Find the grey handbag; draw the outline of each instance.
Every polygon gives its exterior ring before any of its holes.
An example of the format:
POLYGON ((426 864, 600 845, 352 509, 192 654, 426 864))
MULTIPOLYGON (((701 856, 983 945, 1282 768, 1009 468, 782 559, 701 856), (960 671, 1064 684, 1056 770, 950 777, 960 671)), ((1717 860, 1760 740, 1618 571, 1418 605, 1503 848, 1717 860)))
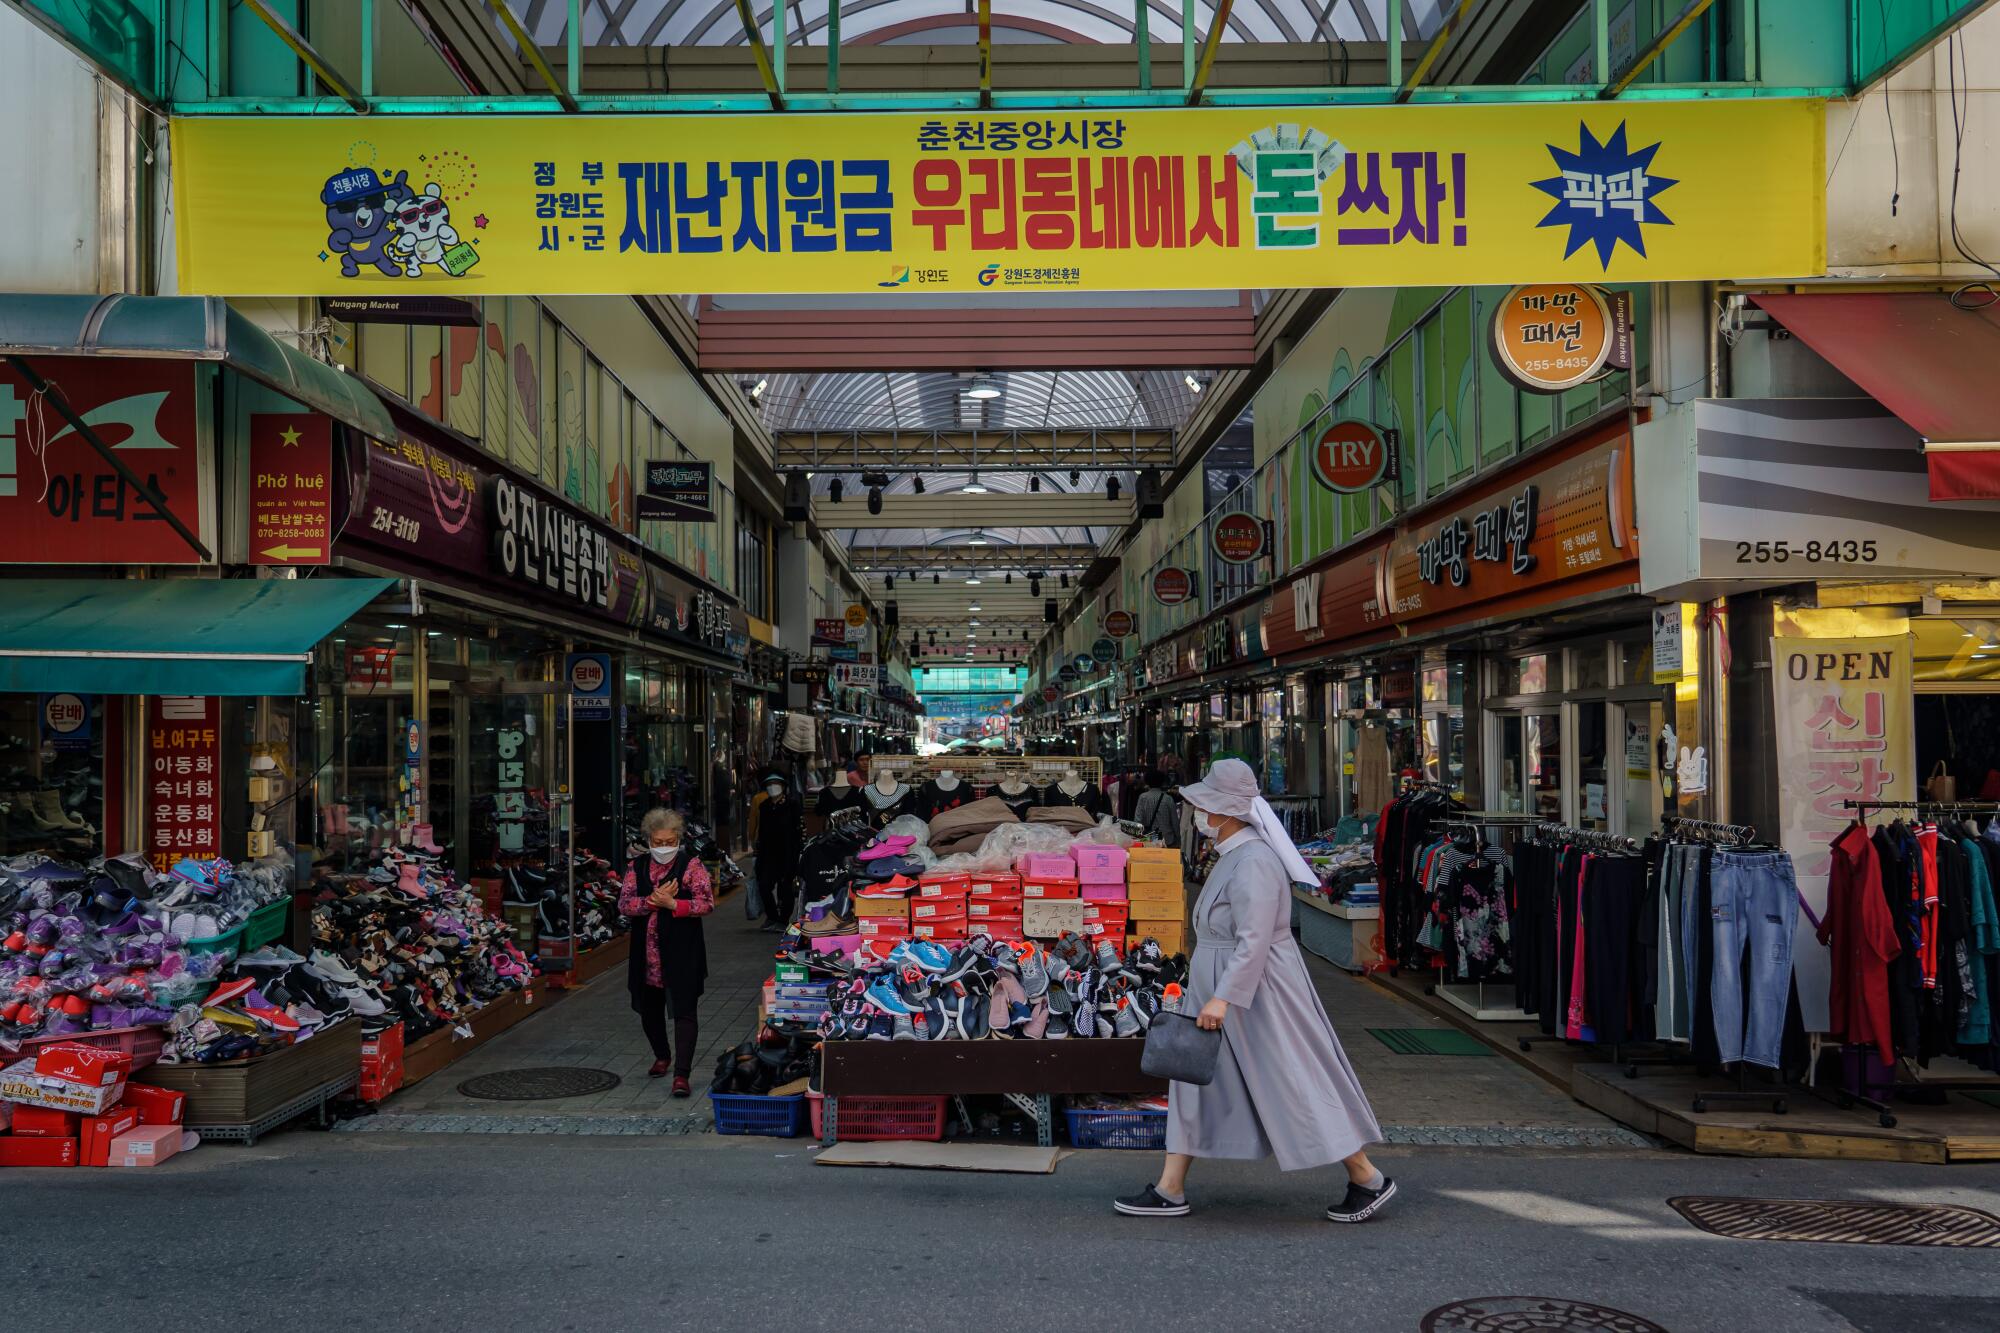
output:
POLYGON ((1222 1036, 1221 1030, 1201 1030, 1193 1017, 1175 1012, 1160 1012, 1147 1029, 1141 1060, 1141 1071, 1150 1076, 1204 1087, 1212 1082, 1218 1065, 1222 1036))

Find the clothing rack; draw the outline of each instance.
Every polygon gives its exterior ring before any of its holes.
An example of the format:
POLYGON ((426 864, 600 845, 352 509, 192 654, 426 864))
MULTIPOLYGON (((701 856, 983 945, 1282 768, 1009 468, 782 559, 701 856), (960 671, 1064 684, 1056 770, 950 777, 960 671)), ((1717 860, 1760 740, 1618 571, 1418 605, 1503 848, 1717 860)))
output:
POLYGON ((1542 836, 1571 843, 1589 850, 1635 855, 1641 850, 1638 842, 1632 838, 1596 830, 1587 830, 1552 822, 1539 822, 1534 830, 1542 836))
POLYGON ((1674 816, 1667 816, 1662 819, 1663 832, 1691 836, 1694 840, 1712 843, 1747 843, 1756 841, 1756 828, 1746 824, 1731 824, 1674 816))
POLYGON ((1842 802, 1842 807, 1857 812, 1857 819, 1865 823, 1868 812, 1882 810, 1905 810, 1920 813, 1952 813, 2000 815, 2000 801, 1860 801, 1848 800, 1842 802))

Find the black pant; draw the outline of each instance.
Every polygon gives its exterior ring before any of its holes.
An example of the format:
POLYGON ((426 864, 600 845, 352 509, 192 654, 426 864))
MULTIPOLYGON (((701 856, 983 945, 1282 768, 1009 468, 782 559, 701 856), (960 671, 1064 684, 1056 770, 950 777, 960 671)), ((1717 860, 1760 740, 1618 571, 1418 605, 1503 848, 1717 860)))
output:
POLYGON ((760 874, 760 885, 763 890, 767 921, 782 926, 789 924, 795 911, 799 889, 797 874, 793 872, 779 877, 774 877, 767 883, 760 874))
POLYGON ((691 1073, 697 1038, 697 1021, 693 1013, 673 1017, 673 1040, 670 1046, 668 1034, 668 997, 666 989, 648 986, 640 992, 637 1005, 643 1029, 657 1061, 673 1061, 675 1077, 688 1077, 691 1073), (676 1046, 680 1057, 675 1059, 673 1053, 676 1046))

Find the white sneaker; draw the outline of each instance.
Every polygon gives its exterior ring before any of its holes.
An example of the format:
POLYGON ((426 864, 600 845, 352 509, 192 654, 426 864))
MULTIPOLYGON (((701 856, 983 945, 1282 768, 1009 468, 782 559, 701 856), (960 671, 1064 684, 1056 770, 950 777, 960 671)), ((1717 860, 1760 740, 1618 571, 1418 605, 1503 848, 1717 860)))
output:
POLYGON ((325 950, 315 950, 310 959, 309 968, 323 977, 344 986, 359 985, 361 978, 340 957, 325 950))

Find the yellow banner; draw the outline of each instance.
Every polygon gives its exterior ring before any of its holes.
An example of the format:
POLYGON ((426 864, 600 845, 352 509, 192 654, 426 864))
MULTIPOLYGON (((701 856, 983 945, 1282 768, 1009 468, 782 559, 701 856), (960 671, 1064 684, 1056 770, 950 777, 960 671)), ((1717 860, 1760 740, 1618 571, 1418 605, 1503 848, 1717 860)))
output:
POLYGON ((1567 104, 995 114, 175 119, 172 140, 180 290, 225 295, 672 293, 1212 289, 1814 277, 1824 270, 1824 108, 1819 101, 1737 100, 1602 106, 1567 104))

